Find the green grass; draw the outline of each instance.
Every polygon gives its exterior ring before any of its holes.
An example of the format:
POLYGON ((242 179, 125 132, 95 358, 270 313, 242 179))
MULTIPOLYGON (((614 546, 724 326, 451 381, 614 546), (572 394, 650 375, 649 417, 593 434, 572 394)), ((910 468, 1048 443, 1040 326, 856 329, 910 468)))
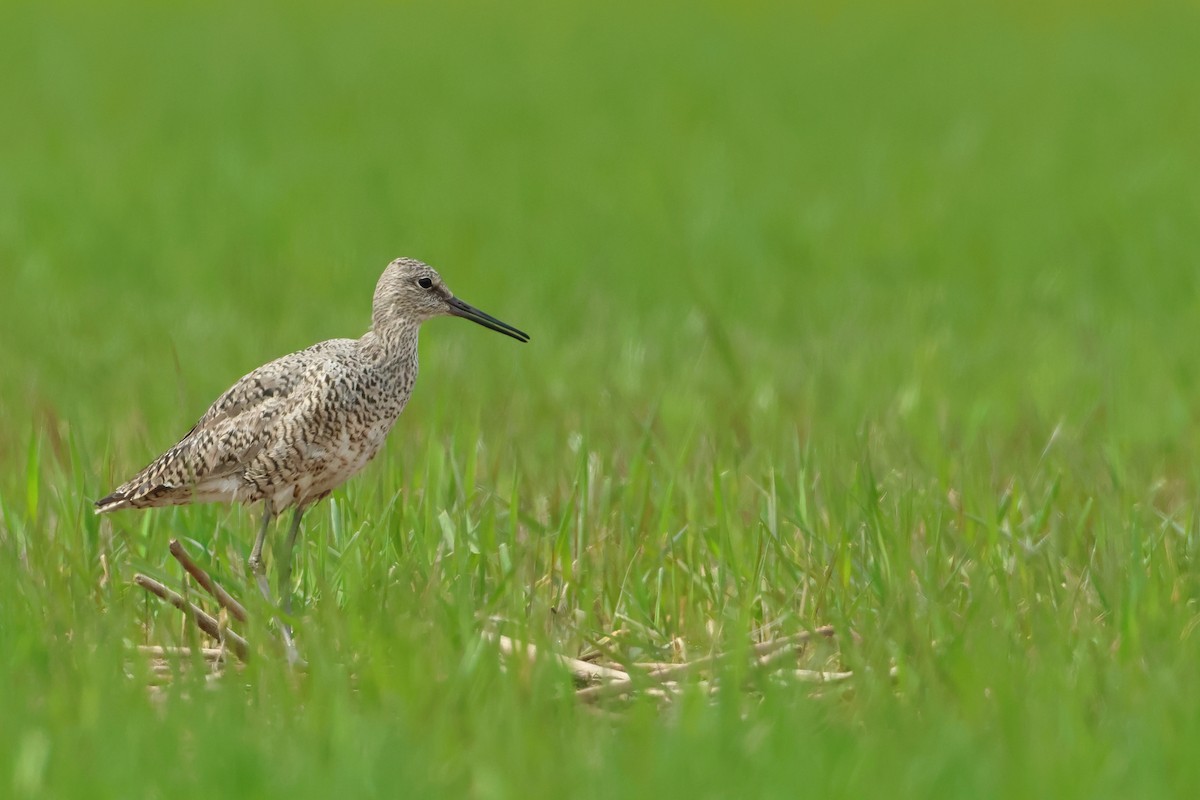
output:
POLYGON ((0 774, 0 796, 866 797, 1191 797, 1200 781, 1200 235, 1200 107, 1193 80, 1200 16, 1191 4, 674 4, 448 3, 174 7, 9 2, 0 6, 0 774), (181 435, 220 391, 256 364, 323 338, 361 333, 377 273, 398 254, 429 260, 465 299, 533 334, 526 346, 455 320, 426 326, 418 390, 378 462, 311 513, 296 571, 304 599, 296 622, 310 672, 288 671, 261 621, 247 632, 262 650, 242 674, 208 685, 192 670, 155 700, 126 668, 128 644, 187 642, 176 613, 153 605, 128 581, 136 570, 181 582, 165 544, 176 536, 238 590, 256 519, 248 510, 211 506, 92 517, 89 504, 181 435), (786 634, 826 623, 857 634, 811 657, 858 673, 837 691, 775 681, 729 662, 715 701, 695 691, 665 710, 645 697, 600 719, 573 701, 569 677, 549 664, 505 672, 479 632, 495 616, 513 634, 569 654, 618 630, 623 653, 669 659, 743 648, 763 629, 786 634))

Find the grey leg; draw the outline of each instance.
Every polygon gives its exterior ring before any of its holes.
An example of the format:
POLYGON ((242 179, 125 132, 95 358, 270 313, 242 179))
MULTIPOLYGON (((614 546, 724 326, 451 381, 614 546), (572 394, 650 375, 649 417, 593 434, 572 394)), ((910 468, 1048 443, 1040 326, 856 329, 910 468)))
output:
MULTIPOLYGON (((264 502, 264 511, 263 520, 248 560, 248 565, 264 598, 272 606, 274 602, 270 593, 269 586, 262 560, 262 554, 267 533, 274 515, 274 510, 269 503, 264 502)), ((280 561, 280 592, 283 598, 285 614, 290 613, 290 574, 291 556, 298 533, 302 511, 297 507, 286 541, 286 555, 280 561)), ((280 621, 286 651, 289 664, 298 665, 303 663, 296 648, 290 627, 285 622, 280 621)))
MULTIPOLYGON (((294 549, 299 534, 301 521, 304 509, 297 505, 282 551, 278 556, 279 564, 278 569, 279 590, 284 616, 290 616, 292 595, 291 578, 294 549)), ((303 663, 295 644, 295 640, 290 625, 285 621, 281 621, 281 625, 288 662, 292 667, 303 663)))
POLYGON ((262 523, 248 560, 248 565, 256 580, 258 586, 265 599, 270 603, 272 599, 270 595, 268 582, 262 560, 262 553, 266 537, 273 515, 273 510, 270 504, 264 501, 264 511, 262 523))
POLYGON ((283 610, 286 615, 291 615, 291 601, 292 597, 291 576, 294 550, 300 530, 301 519, 304 512, 302 507, 297 506, 285 542, 283 551, 280 555, 278 568, 279 572, 279 592, 283 610))

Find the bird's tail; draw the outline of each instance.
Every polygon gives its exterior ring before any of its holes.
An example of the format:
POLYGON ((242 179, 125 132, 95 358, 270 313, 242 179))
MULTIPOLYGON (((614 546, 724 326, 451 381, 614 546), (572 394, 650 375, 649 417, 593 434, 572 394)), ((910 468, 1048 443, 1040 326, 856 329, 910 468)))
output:
POLYGON ((121 487, 116 490, 105 497, 94 502, 94 514, 101 514, 126 508, 134 507, 130 500, 130 494, 125 487, 121 487))
POLYGON ((130 508, 144 508, 179 505, 186 504, 194 499, 192 488, 188 486, 174 486, 138 477, 119 487, 110 494, 94 503, 94 513, 99 514, 130 508))

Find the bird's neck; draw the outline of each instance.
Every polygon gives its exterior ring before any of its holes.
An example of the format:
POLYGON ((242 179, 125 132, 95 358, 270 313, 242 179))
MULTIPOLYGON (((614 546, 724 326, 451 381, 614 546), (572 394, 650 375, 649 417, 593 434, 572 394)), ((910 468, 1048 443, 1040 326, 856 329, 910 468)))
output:
POLYGON ((386 324, 376 325, 359 340, 360 351, 379 369, 400 368, 410 364, 415 368, 417 360, 417 350, 419 325, 404 321, 393 321, 386 324))

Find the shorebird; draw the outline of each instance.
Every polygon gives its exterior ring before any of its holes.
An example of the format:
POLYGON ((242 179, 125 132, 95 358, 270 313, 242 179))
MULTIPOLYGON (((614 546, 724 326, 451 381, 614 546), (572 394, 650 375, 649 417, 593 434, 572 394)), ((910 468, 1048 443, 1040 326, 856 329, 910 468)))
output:
MULTIPOLYGON (((455 297, 434 269, 416 259, 399 258, 388 264, 377 283, 373 300, 371 329, 358 339, 331 339, 269 362, 244 376, 214 402, 193 428, 177 443, 95 505, 96 514, 129 508, 146 508, 206 502, 263 503, 262 521, 247 562, 268 604, 271 600, 261 552, 273 519, 288 508, 295 509, 278 567, 279 592, 285 614, 291 614, 291 561, 304 512, 360 470, 379 452, 387 435, 411 396, 418 370, 418 330, 422 323, 437 316, 456 315, 526 343, 528 335, 455 297)), ((293 653, 290 633, 284 624, 285 642, 293 653)))

